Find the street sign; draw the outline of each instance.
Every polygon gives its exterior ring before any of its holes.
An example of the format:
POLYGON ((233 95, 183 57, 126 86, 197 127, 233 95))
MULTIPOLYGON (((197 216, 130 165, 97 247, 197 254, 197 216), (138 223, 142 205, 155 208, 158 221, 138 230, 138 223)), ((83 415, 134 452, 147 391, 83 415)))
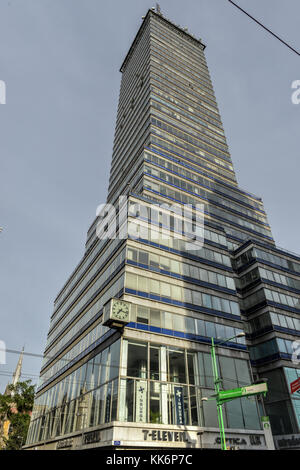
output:
POLYGON ((265 383, 259 383, 261 384, 256 384, 245 387, 242 387, 230 390, 220 391, 217 395, 217 401, 220 403, 224 403, 228 401, 230 401, 237 398, 246 397, 259 394, 262 393, 266 393, 267 391, 267 384, 265 383))
POLYGON ((290 382, 290 386, 291 394, 292 394, 299 390, 300 388, 300 377, 297 379, 291 383, 290 382))
POLYGON ((245 387, 243 387, 242 390, 242 396, 247 396, 256 394, 260 393, 264 393, 267 392, 267 384, 265 383, 261 383, 259 384, 252 385, 245 387))

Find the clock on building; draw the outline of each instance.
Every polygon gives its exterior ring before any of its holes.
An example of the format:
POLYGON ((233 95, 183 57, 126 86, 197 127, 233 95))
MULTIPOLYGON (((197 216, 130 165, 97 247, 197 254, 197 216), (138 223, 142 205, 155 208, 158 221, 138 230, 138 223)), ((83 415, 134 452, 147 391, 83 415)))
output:
POLYGON ((107 326, 116 327, 116 328, 121 327, 130 322, 130 303, 126 301, 118 299, 113 298, 104 306, 103 319, 103 324, 107 326))

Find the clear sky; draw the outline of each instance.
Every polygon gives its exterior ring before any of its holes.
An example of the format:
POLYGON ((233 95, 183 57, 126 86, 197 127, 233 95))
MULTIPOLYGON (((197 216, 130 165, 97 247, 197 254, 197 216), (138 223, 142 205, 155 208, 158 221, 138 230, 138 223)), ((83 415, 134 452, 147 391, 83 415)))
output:
MULTIPOLYGON (((54 298, 83 254, 86 232, 94 217, 97 205, 106 199, 120 79, 119 68, 147 10, 156 4, 142 0, 1 0, 0 5, 0 79, 5 81, 7 89, 6 105, 0 105, 0 224, 3 228, 0 238, 0 340, 5 341, 7 349, 20 350, 24 344, 26 352, 43 354, 54 298)), ((192 32, 207 44, 206 55, 239 183, 244 188, 262 197, 277 244, 299 253, 299 137, 300 105, 291 104, 292 82, 300 79, 299 57, 270 36, 225 0, 160 0, 163 15, 192 32)), ((242 6, 293 45, 300 50, 299 25, 299 0, 235 0, 242 6)), ((0 365, 0 392, 9 379, 6 373, 14 370, 18 356, 8 352, 6 365, 0 365)), ((23 366, 24 378, 39 375, 41 359, 25 356, 23 366)))

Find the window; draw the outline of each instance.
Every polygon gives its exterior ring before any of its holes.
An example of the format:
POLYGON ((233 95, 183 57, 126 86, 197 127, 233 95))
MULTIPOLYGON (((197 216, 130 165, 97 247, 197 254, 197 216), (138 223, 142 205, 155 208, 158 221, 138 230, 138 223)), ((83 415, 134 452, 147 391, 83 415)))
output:
POLYGON ((182 288, 178 286, 173 286, 172 284, 171 288, 172 292, 172 298, 175 300, 181 301, 182 299, 182 288))
POLYGON ((212 297, 213 309, 220 311, 222 310, 221 305, 220 298, 216 297, 212 297))
POLYGON ((200 306, 202 305, 202 302, 201 293, 194 291, 192 291, 193 304, 200 306))
POLYGON ((149 254, 146 252, 139 250, 139 263, 143 264, 148 266, 149 264, 149 254))
POLYGON ((158 281, 151 279, 150 282, 150 292, 155 295, 160 295, 160 285, 159 281, 158 281))
POLYGON ((136 290, 137 290, 137 276, 133 274, 127 273, 126 274, 126 286, 131 289, 136 290))
POLYGON ((170 284, 169 284, 162 282, 160 283, 161 291, 161 296, 164 297, 171 297, 171 288, 170 284))
POLYGON ((128 248, 127 255, 129 260, 131 260, 137 262, 137 250, 131 249, 133 248, 128 248))
POLYGON ((133 343, 128 342, 128 348, 127 371, 127 375, 133 377, 147 378, 147 344, 143 344, 133 343))
POLYGON ((150 309, 150 324, 154 326, 159 327, 161 326, 160 313, 160 311, 158 310, 150 309))
POLYGON ((185 363, 185 355, 183 350, 178 350, 168 349, 169 376, 169 381, 171 382, 182 383, 187 383, 185 363))
POLYGON ((204 307, 212 309, 212 301, 211 296, 207 295, 208 294, 204 294, 202 295, 203 301, 203 305, 204 307))
POLYGON ((136 319, 137 323, 148 324, 149 322, 149 318, 148 309, 140 306, 138 306, 137 309, 137 314, 136 319))

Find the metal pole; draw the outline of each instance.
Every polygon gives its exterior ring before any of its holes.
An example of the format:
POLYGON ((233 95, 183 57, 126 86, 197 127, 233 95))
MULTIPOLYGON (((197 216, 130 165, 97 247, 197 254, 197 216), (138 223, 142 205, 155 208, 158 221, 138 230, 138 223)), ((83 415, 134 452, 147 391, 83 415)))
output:
POLYGON ((226 444, 226 440, 224 427, 223 414, 222 406, 223 405, 218 402, 218 394, 220 390, 220 377, 219 379, 217 364, 215 350, 214 338, 212 336, 211 341, 211 350, 212 366, 214 378, 214 381, 215 391, 217 395, 217 411, 219 427, 221 440, 221 446, 222 450, 227 450, 226 444))

